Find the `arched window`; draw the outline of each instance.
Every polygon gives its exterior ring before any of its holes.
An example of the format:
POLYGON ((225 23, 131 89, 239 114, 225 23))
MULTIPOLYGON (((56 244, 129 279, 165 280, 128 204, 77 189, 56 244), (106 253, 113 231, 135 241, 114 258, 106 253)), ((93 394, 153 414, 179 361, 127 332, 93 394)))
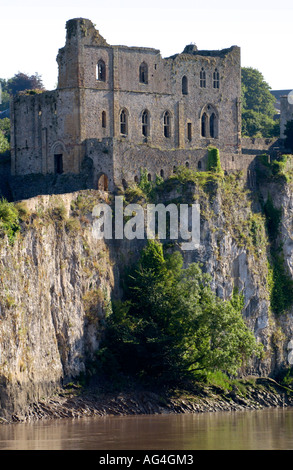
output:
POLYGON ((102 128, 106 128, 106 113, 104 110, 102 113, 102 128))
POLYGON ((198 169, 201 169, 202 167, 201 161, 199 161, 197 167, 198 165, 198 169))
POLYGON ((216 109, 213 105, 209 104, 208 103, 203 109, 201 113, 201 135, 202 137, 211 138, 218 138, 218 119, 219 121, 218 114, 216 109))
POLYGON ((140 83, 144 83, 147 84, 148 82, 148 67, 146 63, 144 62, 140 65, 139 72, 139 79, 140 83))
POLYGON ((216 137, 215 133, 216 131, 215 127, 216 121, 216 117, 215 113, 212 113, 210 117, 210 137, 212 138, 216 137))
POLYGON ((207 129, 208 117, 206 113, 203 113, 201 120, 201 136, 203 137, 207 137, 207 129))
POLYGON ((127 111, 124 109, 123 109, 120 114, 120 133, 123 135, 127 135, 128 133, 128 120, 127 111))
POLYGON ((148 173, 148 174, 147 178, 148 176, 148 181, 151 181, 152 178, 150 173, 148 173))
POLYGON ((162 168, 160 171, 160 175, 163 179, 164 177, 164 171, 162 168))
POLYGON ((215 69, 215 71, 213 73, 213 87, 217 89, 219 88, 219 73, 217 69, 215 69))
POLYGON ((149 131, 150 119, 149 114, 147 110, 145 110, 142 114, 142 133, 145 137, 149 136, 149 131))
POLYGON ((98 65, 97 63, 96 74, 96 79, 100 81, 105 81, 106 79, 106 69, 105 62, 103 60, 99 60, 98 65))
POLYGON ((206 86, 206 73, 203 67, 202 66, 200 73, 200 87, 205 88, 206 86))
POLYGON ((182 81, 182 94, 187 95, 188 93, 188 80, 186 76, 183 76, 182 81))
POLYGON ((164 136, 167 138, 169 138, 171 134, 171 121, 170 114, 167 110, 164 114, 164 136))

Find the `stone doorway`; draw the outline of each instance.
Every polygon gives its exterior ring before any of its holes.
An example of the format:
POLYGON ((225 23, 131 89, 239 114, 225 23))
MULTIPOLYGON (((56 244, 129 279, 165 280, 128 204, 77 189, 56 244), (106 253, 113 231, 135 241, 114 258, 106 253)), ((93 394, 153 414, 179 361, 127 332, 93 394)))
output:
POLYGON ((104 191, 108 191, 108 178, 106 174, 102 173, 98 179, 98 185, 97 183, 98 190, 104 191))

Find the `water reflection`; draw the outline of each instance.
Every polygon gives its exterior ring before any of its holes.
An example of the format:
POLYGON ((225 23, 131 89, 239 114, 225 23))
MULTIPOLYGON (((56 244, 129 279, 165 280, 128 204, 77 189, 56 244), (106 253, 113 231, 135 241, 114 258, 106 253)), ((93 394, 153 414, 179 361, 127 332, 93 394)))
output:
POLYGON ((254 450, 258 449, 269 450, 276 450, 293 449, 293 409, 271 409, 267 410, 239 412, 231 412, 178 415, 169 415, 85 418, 77 420, 72 419, 48 421, 37 423, 6 425, 0 427, 0 450, 133 450, 254 450))

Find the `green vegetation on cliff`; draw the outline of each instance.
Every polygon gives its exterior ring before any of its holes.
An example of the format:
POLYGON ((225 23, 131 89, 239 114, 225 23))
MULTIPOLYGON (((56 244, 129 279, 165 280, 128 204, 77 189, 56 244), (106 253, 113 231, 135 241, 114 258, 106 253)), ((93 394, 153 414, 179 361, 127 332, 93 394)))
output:
POLYGON ((4 236, 7 235, 10 243, 13 243, 15 235, 20 229, 19 220, 19 213, 17 209, 14 204, 10 203, 5 199, 1 199, 0 202, 0 235, 4 236))
POLYGON ((223 301, 214 294, 210 286, 211 278, 208 274, 204 274, 198 264, 191 264, 184 270, 182 256, 177 252, 170 254, 164 252, 161 243, 149 240, 136 266, 127 277, 125 285, 125 296, 122 301, 113 303, 113 313, 108 317, 104 340, 99 351, 99 360, 103 363, 108 374, 116 375, 120 373, 145 380, 154 380, 166 383, 175 383, 187 378, 192 379, 203 373, 218 370, 233 374, 253 355, 260 352, 253 335, 246 326, 241 314, 243 305, 241 296, 235 291, 231 300, 223 301))

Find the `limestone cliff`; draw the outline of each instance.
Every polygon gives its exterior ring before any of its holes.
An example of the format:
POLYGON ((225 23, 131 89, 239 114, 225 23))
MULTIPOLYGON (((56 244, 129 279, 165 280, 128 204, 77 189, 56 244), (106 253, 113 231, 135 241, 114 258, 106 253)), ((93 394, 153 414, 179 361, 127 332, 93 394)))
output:
MULTIPOLYGON (((95 240, 92 233, 92 209, 98 201, 109 202, 107 193, 96 191, 83 191, 57 196, 42 196, 17 203, 21 219, 21 229, 11 242, 4 234, 0 241, 0 416, 10 416, 25 409, 27 405, 53 393, 56 387, 73 379, 85 371, 87 361, 93 358, 98 348, 111 295, 120 296, 120 282, 124 266, 137 255, 144 241, 95 240)), ((260 200, 246 189, 241 178, 233 174, 220 181, 201 178, 198 182, 174 180, 157 192, 157 201, 199 202, 201 210, 201 245, 199 249, 183 253, 185 263, 201 262, 204 269, 212 274, 214 288, 221 297, 228 298, 236 288, 244 294, 245 306, 243 313, 245 319, 259 341, 264 344, 264 356, 262 360, 250 364, 242 374, 273 375, 283 367, 288 367, 287 346, 292 334, 293 321, 290 309, 284 314, 275 315, 271 308, 270 297, 269 242, 260 200)), ((271 191, 275 204, 282 209, 282 216, 280 234, 286 263, 293 278, 292 192, 289 185, 274 184, 261 193, 263 201, 271 191)), ((140 195, 134 191, 126 190, 125 197, 127 201, 134 200, 140 195)), ((172 249, 180 249, 180 244, 174 243, 172 249)))

